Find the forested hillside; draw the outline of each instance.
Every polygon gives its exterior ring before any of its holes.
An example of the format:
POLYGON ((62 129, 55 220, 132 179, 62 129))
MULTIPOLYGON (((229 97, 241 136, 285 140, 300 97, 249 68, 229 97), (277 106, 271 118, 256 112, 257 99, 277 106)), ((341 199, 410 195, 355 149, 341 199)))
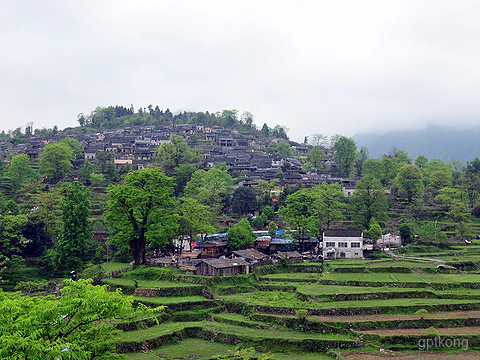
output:
POLYGON ((354 135, 354 138, 359 146, 365 146, 369 149, 371 157, 377 157, 382 154, 389 153, 393 147, 404 150, 413 158, 422 155, 428 158, 439 158, 447 162, 456 159, 463 161, 468 161, 480 155, 480 145, 478 141, 480 134, 480 127, 462 128, 431 125, 421 130, 413 130, 395 131, 387 133, 367 133, 354 135))

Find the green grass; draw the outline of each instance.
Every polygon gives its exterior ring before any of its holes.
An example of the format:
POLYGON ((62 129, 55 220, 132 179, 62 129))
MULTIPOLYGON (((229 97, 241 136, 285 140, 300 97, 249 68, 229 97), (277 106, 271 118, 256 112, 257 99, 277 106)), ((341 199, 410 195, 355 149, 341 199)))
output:
MULTIPOLYGON (((230 345, 198 339, 186 339, 177 344, 166 345, 150 351, 146 353, 130 353, 126 354, 128 360, 140 360, 163 359, 171 360, 176 359, 187 359, 206 360, 218 355, 224 355, 236 353, 243 354, 250 354, 259 358, 266 354, 254 351, 250 353, 249 349, 242 350, 238 350, 236 346, 230 345)), ((273 359, 278 360, 331 360, 333 357, 317 353, 303 353, 299 352, 291 353, 274 353, 268 353, 273 359)))
POLYGON ((321 273, 278 273, 280 274, 275 274, 265 275, 261 277, 261 279, 266 280, 285 280, 287 281, 291 279, 292 280, 299 282, 304 282, 302 281, 310 282, 318 280, 321 276, 321 273))
POLYGON ((356 301, 303 301, 298 299, 294 293, 290 293, 272 291, 268 292, 243 293, 232 295, 228 295, 221 297, 225 301, 239 302, 247 305, 273 307, 280 308, 307 309, 329 309, 368 308, 386 307, 395 308, 399 310, 403 307, 412 306, 429 306, 453 304, 451 305, 472 304, 470 303, 480 304, 480 299, 476 301, 460 299, 416 298, 406 298, 380 299, 356 301))
POLYGON ((325 280, 344 282, 360 282, 383 283, 425 283, 448 284, 455 283, 459 284, 464 283, 480 283, 480 274, 448 274, 426 273, 377 273, 373 274, 367 273, 325 273, 320 279, 325 280))
POLYGON ((384 287, 365 287, 357 286, 353 287, 351 286, 329 285, 314 284, 310 285, 303 284, 298 287, 298 292, 307 295, 319 296, 326 295, 349 294, 358 294, 381 293, 392 293, 401 292, 399 293, 408 292, 416 292, 425 291, 425 288, 397 288, 382 286, 384 287))
POLYGON ((189 296, 167 297, 145 297, 133 296, 134 300, 151 304, 160 305, 166 305, 187 303, 202 302, 206 302, 211 301, 206 298, 202 296, 189 296))
MULTIPOLYGON (((138 288, 146 288, 150 289, 150 288, 154 289, 161 288, 170 288, 191 287, 195 287, 202 286, 197 284, 176 282, 158 280, 137 280, 136 282, 138 288)), ((102 280, 104 283, 115 286, 135 286, 135 281, 131 279, 125 278, 107 278, 102 280)))
POLYGON ((191 359, 204 360, 209 359, 219 354, 225 354, 234 352, 237 348, 232 345, 223 344, 199 339, 195 339, 186 339, 177 344, 166 345, 156 349, 143 353, 130 353, 126 354, 128 360, 174 359, 191 359))

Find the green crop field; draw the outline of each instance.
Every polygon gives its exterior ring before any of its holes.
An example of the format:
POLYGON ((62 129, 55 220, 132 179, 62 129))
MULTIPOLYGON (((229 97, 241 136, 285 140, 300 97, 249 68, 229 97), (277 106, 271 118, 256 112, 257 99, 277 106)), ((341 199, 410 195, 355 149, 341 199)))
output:
POLYGON ((431 262, 381 259, 373 261, 364 260, 334 261, 324 265, 303 263, 284 267, 267 267, 265 275, 255 274, 212 278, 181 274, 178 270, 149 268, 128 271, 115 278, 105 278, 103 282, 115 288, 119 287, 132 293, 132 289, 147 290, 152 294, 148 296, 133 296, 134 301, 152 307, 167 306, 158 318, 140 318, 118 337, 118 351, 125 353, 128 360, 165 359, 213 359, 217 356, 237 356, 291 360, 333 359, 344 354, 377 354, 380 348, 391 348, 406 354, 416 350, 414 334, 431 331, 434 327, 457 328, 459 333, 468 334, 472 352, 480 347, 473 334, 480 325, 480 274, 473 272, 460 272, 451 267, 445 271, 437 271, 437 264, 431 262))

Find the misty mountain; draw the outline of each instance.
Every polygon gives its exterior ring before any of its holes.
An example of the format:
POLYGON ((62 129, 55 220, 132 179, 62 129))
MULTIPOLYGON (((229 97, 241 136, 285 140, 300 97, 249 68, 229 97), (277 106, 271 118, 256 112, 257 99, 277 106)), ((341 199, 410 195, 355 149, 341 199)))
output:
POLYGON ((449 163, 452 158, 464 161, 471 161, 476 157, 480 157, 480 127, 468 128, 461 128, 445 127, 433 125, 421 130, 395 131, 381 134, 377 133, 372 133, 358 134, 353 137, 356 142, 358 148, 365 145, 369 151, 370 158, 376 158, 383 154, 387 154, 395 147, 401 150, 405 150, 413 160, 419 155, 423 155, 429 159, 439 158, 449 163))

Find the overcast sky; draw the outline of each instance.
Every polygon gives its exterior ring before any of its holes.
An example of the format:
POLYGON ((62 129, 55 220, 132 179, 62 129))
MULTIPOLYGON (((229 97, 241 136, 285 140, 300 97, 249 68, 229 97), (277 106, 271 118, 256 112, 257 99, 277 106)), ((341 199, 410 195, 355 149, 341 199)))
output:
POLYGON ((363 132, 425 127, 429 123, 457 125, 478 124, 480 115, 480 1, 340 1, 274 1, 138 0, 132 1, 46 0, 40 1, 0 0, 0 130, 15 129, 33 121, 35 128, 77 126, 78 113, 89 113, 98 106, 121 105, 138 108, 151 104, 176 112, 185 110, 214 112, 225 109, 253 112, 256 125, 286 125, 291 139, 299 141, 313 133, 354 135, 363 132))

